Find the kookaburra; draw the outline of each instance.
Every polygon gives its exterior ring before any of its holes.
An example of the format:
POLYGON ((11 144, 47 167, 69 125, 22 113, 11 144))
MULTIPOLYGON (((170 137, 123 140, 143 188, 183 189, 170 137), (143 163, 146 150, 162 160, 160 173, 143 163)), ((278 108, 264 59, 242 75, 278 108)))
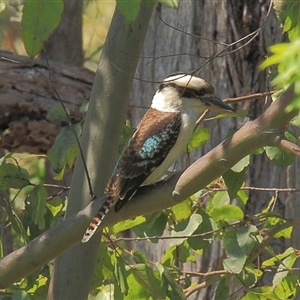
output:
POLYGON ((95 232, 110 209, 113 205, 116 212, 120 210, 133 196, 139 187, 139 186, 152 184, 160 180, 167 170, 178 158, 185 150, 188 142, 195 127, 197 121, 200 116, 206 109, 210 109, 220 113, 224 113, 233 112, 233 109, 215 96, 214 87, 206 80, 200 77, 183 73, 169 76, 161 83, 152 100, 151 106, 144 116, 129 140, 116 164, 116 165, 106 187, 106 199, 104 203, 100 208, 87 229, 83 237, 82 242, 87 242, 95 232))

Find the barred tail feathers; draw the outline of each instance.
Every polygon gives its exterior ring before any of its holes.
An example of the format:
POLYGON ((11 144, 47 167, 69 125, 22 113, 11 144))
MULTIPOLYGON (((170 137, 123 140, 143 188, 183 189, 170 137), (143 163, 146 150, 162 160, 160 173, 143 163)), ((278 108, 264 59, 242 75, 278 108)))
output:
POLYGON ((115 199, 109 196, 107 196, 107 198, 101 207, 98 212, 93 218, 93 219, 90 223, 81 241, 83 243, 85 243, 89 241, 90 239, 95 233, 103 220, 109 211, 115 199))

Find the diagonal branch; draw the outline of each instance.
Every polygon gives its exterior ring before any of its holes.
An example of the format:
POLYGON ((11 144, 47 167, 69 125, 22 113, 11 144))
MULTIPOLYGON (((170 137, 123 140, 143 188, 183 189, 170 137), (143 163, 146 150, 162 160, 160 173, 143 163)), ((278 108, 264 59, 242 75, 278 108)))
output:
POLYGON ((293 154, 299 157, 300 157, 300 147, 292 142, 284 139, 280 139, 279 143, 278 143, 280 147, 287 150, 293 154))
MULTIPOLYGON (((187 198, 225 172, 242 158, 255 150, 264 146, 277 146, 285 125, 299 112, 295 110, 286 113, 284 108, 294 99, 294 88, 290 87, 256 120, 248 122, 238 131, 198 160, 181 174, 174 175, 166 182, 161 182, 153 186, 142 187, 128 204, 118 213, 110 211, 101 226, 111 226, 122 220, 132 218, 137 216, 162 210, 171 206, 187 198)), ((49 261, 58 256, 71 247, 79 243, 83 233, 89 221, 97 211, 104 199, 97 199, 82 210, 49 230, 26 245, 3 258, 0 262, 0 288, 6 287, 37 269, 49 261)))

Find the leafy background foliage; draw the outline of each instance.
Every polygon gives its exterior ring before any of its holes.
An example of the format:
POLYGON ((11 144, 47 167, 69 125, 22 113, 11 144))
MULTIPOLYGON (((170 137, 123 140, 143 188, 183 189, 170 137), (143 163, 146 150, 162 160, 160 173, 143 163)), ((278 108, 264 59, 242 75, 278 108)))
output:
MULTIPOLYGON (((186 299, 185 290, 193 284, 193 276, 205 278, 208 284, 218 283, 215 299, 229 298, 229 287, 231 280, 237 281, 249 290, 242 299, 246 300, 259 299, 291 299, 299 292, 298 275, 292 270, 299 255, 299 250, 289 248, 277 255, 269 245, 271 239, 290 238, 294 223, 272 212, 275 198, 271 198, 268 206, 255 216, 245 216, 243 211, 248 199, 245 181, 248 167, 251 161, 251 156, 247 156, 222 176, 190 198, 164 211, 121 222, 110 228, 105 230, 99 250, 90 299, 186 299), (225 253, 221 269, 203 274, 181 270, 182 263, 195 261, 207 252, 212 240, 219 240, 225 253), (127 250, 127 242, 122 232, 131 229, 135 235, 134 242, 146 241, 155 245, 162 236, 170 240, 170 246, 160 261, 152 262, 141 251, 127 250), (274 274, 272 285, 256 287, 257 283, 265 273, 272 270, 274 274), (269 253, 269 258, 257 263, 258 258, 263 253, 269 253)), ((48 194, 45 173, 45 162, 46 156, 8 153, 0 159, 0 190, 6 192, 0 201, 0 221, 12 227, 16 249, 20 247, 51 227, 63 218, 66 200, 59 195, 69 187, 57 185, 58 193, 48 194)), ((261 65, 265 68, 276 65, 272 70, 277 74, 272 83, 281 86, 295 83, 295 90, 300 96, 299 21, 299 3, 288 4, 279 14, 284 24, 283 30, 288 32, 291 41, 285 44, 273 45, 270 50, 273 54, 261 65)), ((57 25, 62 11, 63 1, 49 2, 25 1, 22 21, 24 45, 31 58, 39 52, 44 42, 57 25), (38 18, 35 11, 39 11, 38 18)), ((67 123, 58 136, 55 143, 47 154, 54 170, 56 179, 63 179, 68 168, 72 168, 78 149, 74 132, 80 137, 82 124, 71 125, 62 110, 55 108, 51 113, 54 121, 67 123)), ((5 290, 2 299, 45 299, 52 267, 50 263, 36 272, 5 290)), ((293 162, 294 156, 287 151, 272 147, 267 147, 251 155, 260 155, 264 152, 277 166, 286 167, 293 162)), ((117 1, 118 8, 126 17, 129 23, 134 20, 139 9, 140 1, 117 1)), ((194 133, 187 148, 187 154, 205 143, 211 136, 206 128, 197 128, 194 133)), ((125 127, 120 144, 124 145, 132 132, 128 123, 125 127)), ((161 3, 173 8, 177 8, 177 2, 173 0, 165 0, 161 3)), ((297 139, 290 130, 286 132, 287 138, 295 143, 297 139)), ((0 253, 3 257, 4 240, 0 240, 0 253)), ((300 107, 298 98, 291 104, 300 107)))

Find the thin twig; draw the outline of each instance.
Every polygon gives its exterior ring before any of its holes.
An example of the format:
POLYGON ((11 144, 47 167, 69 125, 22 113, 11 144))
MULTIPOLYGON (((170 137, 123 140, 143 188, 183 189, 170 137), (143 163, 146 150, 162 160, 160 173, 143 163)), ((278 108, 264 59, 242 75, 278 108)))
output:
POLYGON ((43 184, 44 187, 56 188, 61 189, 66 189, 66 190, 70 189, 70 187, 64 186, 53 184, 43 184))
POLYGON ((270 95, 274 94, 276 92, 274 91, 269 91, 271 92, 256 93, 244 96, 237 97, 233 98, 225 98, 223 101, 223 102, 228 103, 236 103, 241 102, 246 100, 250 100, 264 97, 270 95))
POLYGON ((85 172, 89 189, 89 193, 93 200, 96 198, 96 195, 94 194, 92 185, 85 159, 79 138, 72 123, 69 113, 60 95, 54 86, 51 79, 51 70, 47 55, 46 53, 46 61, 48 69, 48 77, 44 76, 45 75, 43 73, 38 70, 36 70, 46 78, 49 84, 60 103, 63 109, 68 120, 68 121, 77 143, 80 155, 85 172))
MULTIPOLYGON (((273 188, 255 187, 242 187, 239 189, 244 190, 260 191, 267 192, 300 192, 300 189, 292 188, 273 188)), ((223 188, 210 188, 207 190, 212 191, 225 191, 229 190, 225 187, 223 188)))
MULTIPOLYGON (((182 239, 195 238, 204 237, 208 235, 211 235, 230 228, 234 228, 237 226, 248 224, 255 220, 255 221, 264 220, 269 217, 275 216, 279 217, 278 215, 271 212, 270 213, 266 213, 259 216, 251 217, 252 218, 247 218, 247 220, 242 220, 217 229, 198 234, 187 235, 173 236, 158 236, 142 237, 138 237, 126 238, 124 237, 115 239, 111 238, 112 243, 113 242, 126 241, 132 241, 137 242, 149 240, 154 239, 165 240, 178 239, 182 239)), ((291 219, 281 218, 287 222, 293 222, 297 225, 300 221, 291 219)), ((260 226, 257 223, 256 226, 260 226)))
POLYGON ((221 279, 226 276, 231 276, 236 274, 220 274, 219 276, 211 277, 210 279, 198 284, 192 286, 184 290, 184 293, 186 297, 190 296, 191 295, 199 290, 207 287, 212 285, 213 284, 217 282, 221 279))

